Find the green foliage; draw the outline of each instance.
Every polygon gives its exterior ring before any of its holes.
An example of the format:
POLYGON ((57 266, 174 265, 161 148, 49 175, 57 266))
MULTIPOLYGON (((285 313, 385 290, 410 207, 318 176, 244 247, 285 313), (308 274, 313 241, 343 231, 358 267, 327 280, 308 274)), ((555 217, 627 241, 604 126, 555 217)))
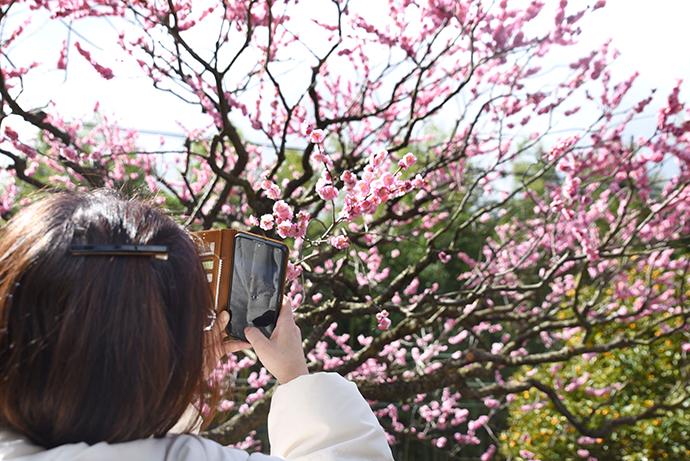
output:
MULTIPOLYGON (((647 345, 641 344, 588 357, 575 357, 562 364, 523 368, 515 376, 516 380, 534 379, 556 390, 568 411, 589 430, 596 432, 610 422, 625 418, 640 419, 632 424, 615 425, 612 431, 588 441, 582 439, 583 435, 556 409, 545 393, 534 389, 517 394, 509 407, 509 429, 501 433, 502 453, 517 460, 530 459, 530 452, 537 459, 586 459, 634 461, 665 459, 687 459, 690 454, 690 409, 687 403, 678 404, 687 390, 688 365, 682 345, 687 339, 685 332, 662 338, 647 345), (584 376, 587 383, 567 393, 567 385, 584 376), (638 416, 661 404, 668 406, 641 418, 638 416), (594 389, 607 391, 599 395, 593 393, 594 389)), ((606 335, 621 334, 623 330, 602 329, 592 332, 591 341, 596 341, 606 335)), ((627 325, 631 333, 650 327, 643 318, 627 325)), ((568 344, 577 345, 584 339, 583 335, 576 335, 568 340, 568 344)))

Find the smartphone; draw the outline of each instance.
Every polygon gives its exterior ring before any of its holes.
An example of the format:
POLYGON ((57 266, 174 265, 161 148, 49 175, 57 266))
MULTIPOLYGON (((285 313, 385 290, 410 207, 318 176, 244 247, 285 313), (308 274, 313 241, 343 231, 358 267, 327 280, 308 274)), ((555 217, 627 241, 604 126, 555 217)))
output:
POLYGON ((247 325, 255 326, 270 338, 276 323, 282 302, 285 279, 285 271, 287 260, 287 248, 284 244, 247 233, 237 233, 234 239, 231 279, 227 308, 231 315, 231 319, 226 330, 229 336, 246 341, 244 330, 247 325))
POLYGON ((230 313, 230 320, 225 332, 233 338, 246 341, 243 329, 248 325, 254 325, 269 339, 275 327, 282 303, 287 265, 288 249, 285 244, 254 234, 230 229, 205 231, 193 233, 200 241, 200 254, 207 276, 207 280, 212 288, 214 304, 213 310, 219 314, 224 308, 230 313))

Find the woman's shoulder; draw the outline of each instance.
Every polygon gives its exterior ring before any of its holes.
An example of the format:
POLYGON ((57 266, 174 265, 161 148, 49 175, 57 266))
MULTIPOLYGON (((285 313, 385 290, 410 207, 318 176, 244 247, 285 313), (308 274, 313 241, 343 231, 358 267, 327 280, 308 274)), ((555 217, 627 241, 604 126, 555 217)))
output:
POLYGON ((268 420, 268 430, 272 454, 282 458, 327 459, 361 459, 381 461, 389 461, 393 459, 385 434, 368 403, 359 392, 356 384, 335 373, 318 373, 299 377, 279 387, 273 397, 268 420))
POLYGON ((50 449, 45 449, 32 443, 25 437, 12 431, 2 430, 0 434, 0 460, 33 461, 83 461, 97 459, 103 461, 185 461, 210 459, 221 461, 259 461, 273 459, 267 456, 257 453, 251 455, 245 451, 225 447, 215 442, 195 435, 183 434, 159 438, 153 438, 115 444, 110 444, 103 442, 92 445, 84 443, 69 444, 50 449))

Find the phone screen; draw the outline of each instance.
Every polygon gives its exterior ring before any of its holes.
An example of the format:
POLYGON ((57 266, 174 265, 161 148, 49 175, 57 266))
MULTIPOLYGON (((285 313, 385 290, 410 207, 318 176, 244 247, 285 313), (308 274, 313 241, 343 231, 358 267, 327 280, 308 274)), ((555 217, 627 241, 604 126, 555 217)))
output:
POLYGON ((259 328, 266 337, 270 337, 274 329, 281 306, 285 277, 285 268, 287 257, 287 249, 285 245, 248 234, 238 233, 235 237, 234 241, 232 271, 228 304, 228 310, 231 316, 231 320, 226 329, 227 334, 238 339, 247 341, 243 331, 248 324, 259 328))

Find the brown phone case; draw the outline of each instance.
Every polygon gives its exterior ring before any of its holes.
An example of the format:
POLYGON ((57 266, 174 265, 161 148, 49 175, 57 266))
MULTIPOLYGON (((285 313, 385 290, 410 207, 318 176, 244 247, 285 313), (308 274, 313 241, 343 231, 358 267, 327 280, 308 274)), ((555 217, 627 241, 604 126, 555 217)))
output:
MULTIPOLYGON (((197 241, 200 251, 200 255, 213 295, 213 308, 217 315, 228 307, 229 292, 231 284, 234 239, 239 232, 284 246, 284 243, 258 235, 234 229, 218 229, 204 231, 192 232, 191 234, 197 241)), ((287 274, 287 257, 282 273, 287 274)), ((282 305, 282 293, 281 293, 278 308, 282 305)), ((285 280, 283 280, 283 292, 285 288, 285 280)))

